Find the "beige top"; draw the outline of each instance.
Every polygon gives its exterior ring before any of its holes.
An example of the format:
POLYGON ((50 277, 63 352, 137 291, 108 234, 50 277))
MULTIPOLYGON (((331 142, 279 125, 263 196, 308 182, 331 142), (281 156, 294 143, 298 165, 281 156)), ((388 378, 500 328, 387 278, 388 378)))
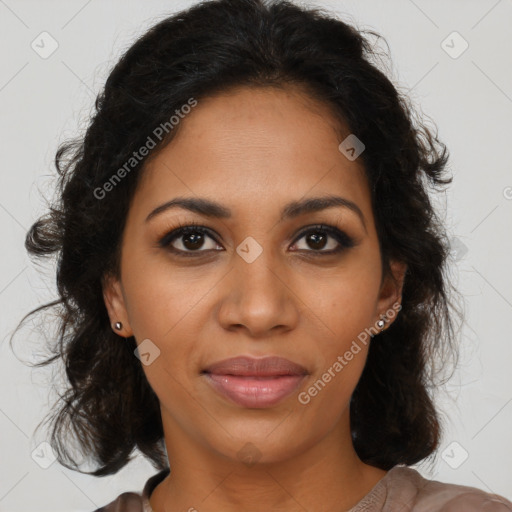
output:
MULTIPOLYGON (((377 483, 361 501, 347 512, 512 512, 512 502, 495 494, 490 494, 472 487, 444 483, 424 478, 414 469, 404 466, 395 466, 377 483)), ((126 492, 120 495, 113 502, 93 512, 153 512, 149 502, 149 498, 156 487, 169 473, 169 469, 164 469, 147 480, 142 493, 126 492)))

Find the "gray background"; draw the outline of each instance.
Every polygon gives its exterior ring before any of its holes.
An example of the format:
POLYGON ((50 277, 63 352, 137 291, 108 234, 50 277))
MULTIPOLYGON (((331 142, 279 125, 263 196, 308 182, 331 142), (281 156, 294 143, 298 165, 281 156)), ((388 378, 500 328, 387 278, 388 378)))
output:
MULTIPOLYGON (((512 179, 510 151, 512 100, 512 4, 511 0, 448 1, 402 0, 326 1, 308 2, 337 11, 349 23, 376 30, 389 42, 395 83, 412 98, 416 106, 437 124, 440 138, 449 146, 454 183, 438 204, 446 210, 446 221, 454 242, 452 273, 456 284, 466 299, 466 320, 462 332, 463 346, 458 370, 438 400, 447 429, 434 463, 417 467, 428 478, 474 486, 512 499, 512 379, 510 369, 512 358, 512 272, 510 266, 512 247, 512 179), (466 40, 470 47, 459 55, 466 40)), ((1 158, 0 219, 2 250, 0 273, 0 511, 92 511, 127 490, 141 491, 145 480, 156 471, 140 456, 113 477, 97 478, 67 470, 55 462, 44 470, 31 456, 45 440, 44 430, 33 431, 57 396, 49 394, 49 385, 60 376, 49 368, 33 371, 14 356, 7 341, 21 317, 33 308, 56 297, 52 261, 44 268, 31 263, 23 247, 26 230, 46 208, 41 195, 52 198, 53 159, 58 143, 84 129, 95 98, 111 66, 136 37, 164 16, 194 3, 189 1, 40 1, 0 0, 0 108, 1 158), (48 50, 51 40, 39 35, 46 30, 58 44, 57 51, 43 59, 31 46, 32 42, 48 50)), ((30 323, 15 338, 16 353, 21 360, 33 360, 33 355, 41 354, 45 335, 51 337, 52 329, 48 319, 43 333, 30 323)), ((41 459, 49 460, 45 451, 41 459)))

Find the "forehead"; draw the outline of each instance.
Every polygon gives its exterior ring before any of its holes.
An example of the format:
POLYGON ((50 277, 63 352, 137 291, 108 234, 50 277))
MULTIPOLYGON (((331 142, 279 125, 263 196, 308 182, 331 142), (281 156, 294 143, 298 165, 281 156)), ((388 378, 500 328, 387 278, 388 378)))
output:
POLYGON ((340 142, 350 133, 336 117, 328 106, 310 97, 298 88, 255 88, 244 87, 199 100, 197 106, 180 120, 179 130, 172 141, 147 163, 137 190, 134 205, 141 215, 160 204, 178 196, 194 196, 209 197, 229 207, 235 213, 280 212, 282 204, 308 196, 331 194, 341 195, 357 203, 367 216, 371 215, 369 191, 361 158, 350 162, 338 148, 340 142))

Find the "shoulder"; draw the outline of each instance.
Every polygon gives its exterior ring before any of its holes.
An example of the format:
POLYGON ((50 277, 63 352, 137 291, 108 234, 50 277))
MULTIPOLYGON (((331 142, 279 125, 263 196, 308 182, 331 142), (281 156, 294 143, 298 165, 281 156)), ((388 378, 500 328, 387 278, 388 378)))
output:
POLYGON ((144 512, 143 501, 142 497, 140 494, 133 492, 124 492, 118 496, 115 500, 104 506, 95 510, 94 512, 144 512))
POLYGON ((145 483, 141 493, 131 491, 120 494, 117 498, 106 505, 93 511, 95 512, 146 512, 151 509, 149 502, 149 498, 155 488, 170 472, 170 468, 164 468, 157 473, 151 476, 145 483))
POLYGON ((417 512, 512 512, 512 503, 503 497, 472 487, 442 482, 425 478, 412 468, 397 466, 388 473, 393 483, 389 489, 389 497, 394 496, 398 502, 404 503, 406 496, 409 507, 404 507, 404 511, 417 512))
POLYGON ((460 494, 446 502, 438 512, 456 512, 460 511, 475 512, 512 512, 512 503, 502 497, 495 495, 486 493, 482 491, 470 489, 469 491, 464 491, 460 494))

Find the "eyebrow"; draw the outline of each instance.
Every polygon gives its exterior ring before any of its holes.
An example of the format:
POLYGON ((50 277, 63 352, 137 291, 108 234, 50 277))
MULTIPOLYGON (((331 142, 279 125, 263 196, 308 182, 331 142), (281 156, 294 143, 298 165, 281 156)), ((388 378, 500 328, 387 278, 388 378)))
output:
MULTIPOLYGON (((364 216, 358 205, 352 201, 340 196, 333 196, 329 196, 308 198, 288 203, 282 210, 280 221, 295 218, 303 214, 316 212, 335 207, 343 207, 352 211, 358 215, 366 231, 366 225, 364 216)), ((182 208, 199 214, 208 217, 223 219, 232 217, 232 213, 230 209, 214 201, 205 198, 187 197, 178 197, 159 206, 149 213, 145 220, 147 222, 156 216, 164 212, 174 208, 182 208)))

